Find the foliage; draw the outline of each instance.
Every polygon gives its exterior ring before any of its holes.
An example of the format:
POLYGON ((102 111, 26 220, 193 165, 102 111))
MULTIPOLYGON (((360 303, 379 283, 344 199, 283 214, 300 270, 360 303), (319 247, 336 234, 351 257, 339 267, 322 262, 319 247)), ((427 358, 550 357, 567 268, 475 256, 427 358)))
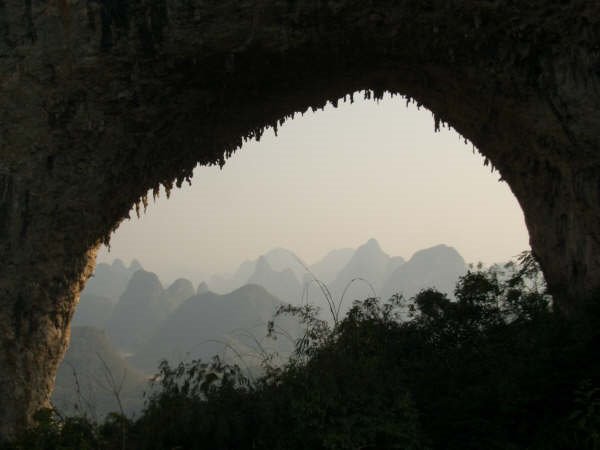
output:
POLYGON ((42 409, 35 414, 34 421, 34 427, 22 433, 11 443, 0 443, 0 449, 5 450, 75 450, 114 449, 123 448, 122 423, 128 428, 131 427, 131 421, 125 417, 115 413, 108 416, 104 424, 98 426, 84 416, 80 417, 62 417, 52 409, 42 409), (116 423, 120 426, 115 427, 116 423))
MULTIPOLYGON (((225 364, 217 358, 208 363, 197 361, 172 367, 163 362, 142 416, 135 423, 115 414, 102 426, 94 426, 84 419, 60 419, 46 411, 36 427, 7 449, 48 449, 52 448, 237 449, 600 449, 600 365, 596 354, 600 344, 598 311, 591 309, 585 320, 568 321, 555 312, 536 261, 526 253, 515 263, 488 268, 475 267, 457 282, 454 301, 436 290, 424 290, 409 301, 397 295, 385 303, 374 297, 355 303, 347 315, 331 327, 318 318, 318 311, 310 306, 280 308, 277 314, 294 314, 306 327, 306 333, 297 340, 295 353, 285 366, 273 366, 269 357, 264 360, 264 375, 254 381, 237 366, 225 364)), ((267 331, 274 338, 277 334, 272 324, 267 331)))

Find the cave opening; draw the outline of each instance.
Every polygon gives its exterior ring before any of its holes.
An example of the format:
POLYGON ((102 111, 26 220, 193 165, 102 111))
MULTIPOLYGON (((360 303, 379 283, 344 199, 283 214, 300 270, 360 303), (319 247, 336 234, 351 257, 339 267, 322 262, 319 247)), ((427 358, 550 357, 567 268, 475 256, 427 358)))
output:
MULTIPOLYGON (((71 349, 59 369, 53 403, 71 413, 75 380, 88 398, 101 398, 99 411, 105 413, 119 406, 94 378, 85 378, 95 370, 85 369, 76 381, 71 367, 82 367, 81 355, 108 352, 102 359, 110 362, 111 372, 127 374, 127 413, 139 413, 142 380, 156 372, 159 359, 167 358, 171 363, 222 354, 232 348, 248 357, 253 344, 228 333, 227 348, 220 333, 242 329, 255 337, 262 335, 274 305, 258 303, 249 320, 218 326, 214 311, 202 311, 213 323, 206 323, 184 302, 199 302, 209 290, 225 303, 227 296, 248 284, 257 284, 276 299, 288 304, 315 303, 328 318, 327 304, 303 264, 330 288, 337 302, 344 295, 342 313, 356 300, 375 295, 385 298, 399 291, 409 297, 422 288, 434 287, 452 296, 455 283, 470 263, 505 263, 527 247, 527 232, 521 210, 507 184, 499 181, 499 174, 484 165, 485 159, 460 135, 443 124, 437 131, 431 112, 398 96, 385 95, 378 102, 364 98, 371 94, 355 91, 353 102, 348 101, 291 119, 276 131, 268 129, 259 140, 250 139, 222 166, 197 166, 192 180, 166 194, 164 190, 145 207, 137 205, 98 254, 96 272, 83 291, 72 324, 71 349), (336 267, 323 267, 323 260, 336 251, 336 267), (159 302, 170 303, 162 310, 159 302)), ((104 371, 101 361, 87 357, 85 363, 104 371)))
POLYGON ((376 97, 387 91, 408 95, 435 113, 434 123, 448 122, 479 149, 500 172, 522 207, 532 246, 562 312, 573 319, 600 286, 598 160, 598 91, 596 6, 575 2, 521 8, 459 2, 361 2, 262 2, 161 2, 169 8, 142 5, 106 22, 106 9, 81 3, 58 9, 39 3, 24 14, 33 19, 23 21, 23 4, 12 0, 2 9, 5 59, 1 71, 3 102, 1 128, 0 207, 0 290, 6 301, 0 315, 4 351, 0 358, 0 434, 9 435, 31 423, 34 412, 48 402, 56 369, 69 341, 69 323, 80 292, 94 267, 95 252, 138 200, 143 205, 148 189, 173 186, 191 176, 196 164, 222 163, 244 140, 309 107, 320 107, 358 89, 372 89, 376 97))
MULTIPOLYGON (((328 306, 316 284, 310 282, 311 273, 328 285, 337 302, 344 295, 342 314, 353 301, 374 295, 385 297, 400 292, 411 297, 421 288, 436 287, 452 296, 456 281, 470 263, 505 263, 527 247, 527 232, 521 210, 507 184, 502 182, 473 146, 448 126, 435 123, 430 111, 399 96, 386 95, 374 102, 371 92, 358 91, 345 101, 286 121, 278 130, 268 130, 258 139, 250 139, 222 166, 197 166, 192 180, 166 194, 164 189, 145 207, 137 204, 111 237, 110 244, 99 250, 95 275, 89 280, 72 321, 71 349, 59 369, 53 402, 67 413, 76 402, 72 367, 97 366, 100 362, 88 357, 83 363, 80 355, 112 351, 103 356, 114 373, 127 372, 127 408, 129 413, 140 413, 140 380, 154 373, 161 357, 174 363, 228 352, 213 324, 203 324, 210 332, 183 333, 182 311, 187 300, 196 301, 205 290, 224 297, 250 283, 259 285, 275 298, 289 304, 315 303, 328 319, 328 306), (340 260, 335 268, 318 266, 333 251, 340 260), (165 310, 156 305, 160 301, 172 304, 165 310), (261 256, 266 267, 258 268, 261 256), (402 264, 409 269, 396 272, 402 264)), ((105 413, 119 406, 86 367, 77 381, 87 398, 101 398, 99 411, 105 413)), ((258 305, 251 322, 235 323, 237 330, 248 328, 255 338, 263 334, 273 306, 258 305)), ((247 356, 252 344, 230 334, 227 346, 247 356)), ((214 317, 215 311, 204 311, 204 315, 214 317)))

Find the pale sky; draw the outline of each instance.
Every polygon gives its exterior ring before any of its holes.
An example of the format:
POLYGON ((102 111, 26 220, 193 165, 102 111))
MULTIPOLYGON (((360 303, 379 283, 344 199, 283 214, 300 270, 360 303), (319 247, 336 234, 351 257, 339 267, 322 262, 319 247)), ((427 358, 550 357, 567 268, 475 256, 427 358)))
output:
POLYGON ((455 132, 444 129, 435 134, 431 112, 411 104, 407 107, 404 99, 386 97, 380 102, 356 99, 354 103, 340 103, 337 109, 329 106, 322 111, 310 112, 284 123, 276 138, 271 130, 258 142, 248 142, 229 159, 222 170, 217 167, 200 167, 195 170, 192 185, 173 191, 169 200, 163 195, 149 206, 146 215, 123 222, 111 239, 111 252, 101 249, 98 262, 121 258, 127 263, 137 257, 145 268, 156 272, 165 282, 184 275, 197 283, 211 273, 232 272, 244 259, 253 259, 275 247, 289 248, 310 265, 334 248, 357 247, 373 236, 387 253, 407 259, 417 250, 442 243, 455 247, 468 262, 490 263, 508 260, 529 246, 522 212, 507 184, 499 181, 499 174, 484 166, 480 155, 455 132))

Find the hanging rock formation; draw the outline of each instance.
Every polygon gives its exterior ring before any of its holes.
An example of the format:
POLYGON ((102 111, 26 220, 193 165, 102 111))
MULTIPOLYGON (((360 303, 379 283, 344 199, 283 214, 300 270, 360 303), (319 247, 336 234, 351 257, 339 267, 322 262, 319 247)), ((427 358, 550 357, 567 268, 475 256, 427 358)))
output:
POLYGON ((266 126, 276 127, 295 113, 347 98, 360 89, 377 98, 387 91, 402 95, 433 111, 435 128, 446 122, 468 139, 506 179, 523 209, 533 248, 563 311, 572 315, 581 299, 600 286, 600 3, 581 0, 565 2, 452 0, 304 1, 282 0, 0 0, 0 434, 7 435, 30 422, 34 410, 47 404, 57 367, 69 340, 69 324, 81 289, 93 270, 95 252, 135 204, 144 207, 148 189, 178 185, 190 177, 195 164, 221 164, 246 138, 259 137, 266 126))

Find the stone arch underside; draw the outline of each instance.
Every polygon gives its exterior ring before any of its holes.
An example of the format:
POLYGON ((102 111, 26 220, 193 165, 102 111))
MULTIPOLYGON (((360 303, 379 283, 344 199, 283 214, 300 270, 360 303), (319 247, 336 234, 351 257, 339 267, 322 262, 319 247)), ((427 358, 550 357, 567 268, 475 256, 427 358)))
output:
POLYGON ((581 0, 568 2, 452 1, 246 0, 102 0, 89 2, 0 0, 0 327, 0 435, 8 435, 30 422, 33 412, 47 404, 57 367, 68 344, 69 324, 82 287, 93 270, 96 250, 137 202, 144 203, 147 190, 177 184, 190 177, 195 164, 219 164, 247 138, 259 136, 262 130, 311 107, 317 108, 361 90, 371 90, 376 98, 386 91, 402 95, 432 110, 436 123, 448 123, 476 146, 509 184, 524 212, 531 243, 563 311, 573 315, 582 300, 600 286, 600 4, 581 0))

